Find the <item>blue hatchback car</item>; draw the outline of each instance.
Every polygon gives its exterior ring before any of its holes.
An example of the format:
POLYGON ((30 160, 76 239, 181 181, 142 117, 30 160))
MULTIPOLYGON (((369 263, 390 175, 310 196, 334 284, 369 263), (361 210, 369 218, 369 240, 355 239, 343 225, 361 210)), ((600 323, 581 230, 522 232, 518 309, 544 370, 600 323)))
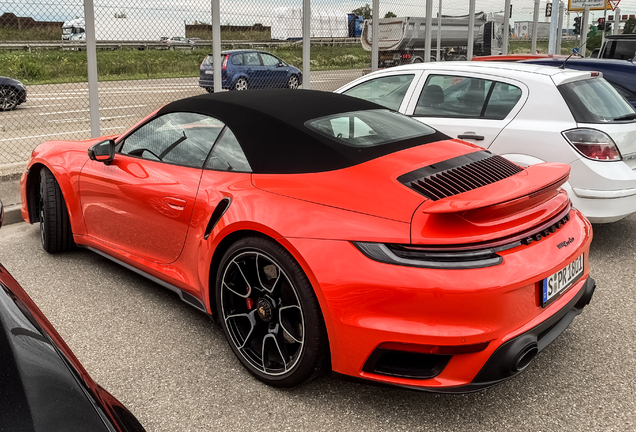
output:
MULTIPOLYGON (((244 90, 258 88, 284 88, 297 89, 302 83, 302 75, 299 69, 288 64, 272 54, 263 51, 251 50, 222 51, 221 56, 222 88, 232 90, 244 90)), ((203 61, 200 67, 200 75, 199 86, 204 88, 209 92, 213 92, 213 57, 210 53, 203 61)))
MULTIPOLYGON (((636 65, 632 61, 624 60, 617 60, 605 58, 570 58, 565 63, 565 68, 570 69, 586 71, 595 71, 602 72, 604 78, 626 99, 636 108, 636 65)), ((559 67, 563 65, 565 57, 552 57, 548 58, 535 59, 523 61, 525 63, 559 67)))

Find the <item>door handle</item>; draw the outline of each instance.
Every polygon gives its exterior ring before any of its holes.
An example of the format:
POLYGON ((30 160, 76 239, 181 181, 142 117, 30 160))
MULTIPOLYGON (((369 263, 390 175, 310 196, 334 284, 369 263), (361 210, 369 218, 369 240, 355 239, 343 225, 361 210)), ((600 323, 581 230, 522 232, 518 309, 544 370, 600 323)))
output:
POLYGON ((486 138, 482 135, 470 134, 461 134, 457 136, 460 139, 473 139, 479 141, 481 141, 485 139, 486 138))
POLYGON ((186 207, 187 201, 182 199, 176 198, 167 196, 169 197, 163 197, 163 201, 167 204, 172 208, 178 210, 182 210, 186 207))

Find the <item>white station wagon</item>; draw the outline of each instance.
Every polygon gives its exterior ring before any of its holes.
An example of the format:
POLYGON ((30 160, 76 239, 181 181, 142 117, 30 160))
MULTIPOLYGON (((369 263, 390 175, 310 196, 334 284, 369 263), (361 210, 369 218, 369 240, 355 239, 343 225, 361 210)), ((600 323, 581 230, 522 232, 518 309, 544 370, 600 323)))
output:
POLYGON ((440 62, 412 64, 378 71, 364 76, 340 88, 336 92, 372 101, 415 118, 451 136, 477 144, 524 166, 545 162, 561 162, 571 164, 570 181, 564 185, 574 205, 594 223, 605 223, 617 221, 636 211, 636 110, 597 72, 586 72, 515 63, 440 62))

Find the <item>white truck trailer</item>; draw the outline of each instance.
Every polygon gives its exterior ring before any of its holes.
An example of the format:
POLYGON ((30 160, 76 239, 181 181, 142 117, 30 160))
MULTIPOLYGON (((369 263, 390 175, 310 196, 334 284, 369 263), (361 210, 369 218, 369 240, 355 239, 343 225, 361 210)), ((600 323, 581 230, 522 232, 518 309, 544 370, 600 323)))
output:
MULTIPOLYGON (((108 16, 96 16, 95 21, 95 33, 97 41, 157 41, 162 37, 171 37, 178 36, 185 37, 185 22, 180 19, 158 19, 146 18, 142 19, 132 18, 116 18, 108 16)), ((62 29, 62 40, 79 41, 86 41, 85 24, 85 18, 78 18, 64 23, 62 29)))
MULTIPOLYGON (((416 17, 395 17, 379 19, 379 33, 378 37, 379 55, 379 67, 387 67, 410 63, 424 62, 425 52, 426 18, 416 17)), ((466 60, 468 41, 469 20, 467 16, 460 17, 442 17, 440 29, 441 47, 440 60, 466 60)), ((474 31, 474 42, 473 51, 474 55, 497 55, 502 53, 503 30, 503 14, 488 15, 482 12, 475 15, 474 31)), ((362 30, 361 43, 363 48, 370 52, 372 48, 372 20, 365 20, 362 30)), ((431 47, 431 60, 435 62, 438 30, 438 20, 435 16, 432 20, 431 47)))
MULTIPOLYGON (((330 10, 312 9, 311 16, 310 37, 329 38, 345 38, 349 36, 348 14, 340 11, 330 10)), ((296 7, 281 7, 273 9, 271 17, 271 38, 277 40, 301 39, 303 35, 302 32, 302 8, 296 7)))

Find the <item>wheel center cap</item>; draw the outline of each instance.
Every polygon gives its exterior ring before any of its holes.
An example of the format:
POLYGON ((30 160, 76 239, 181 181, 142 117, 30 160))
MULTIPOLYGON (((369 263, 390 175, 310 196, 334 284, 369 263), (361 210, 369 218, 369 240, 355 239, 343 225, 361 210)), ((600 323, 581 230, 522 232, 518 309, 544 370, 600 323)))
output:
POLYGON ((256 307, 258 315, 261 320, 268 323, 272 320, 273 314, 273 307, 271 303, 267 300, 263 298, 258 300, 256 307))

